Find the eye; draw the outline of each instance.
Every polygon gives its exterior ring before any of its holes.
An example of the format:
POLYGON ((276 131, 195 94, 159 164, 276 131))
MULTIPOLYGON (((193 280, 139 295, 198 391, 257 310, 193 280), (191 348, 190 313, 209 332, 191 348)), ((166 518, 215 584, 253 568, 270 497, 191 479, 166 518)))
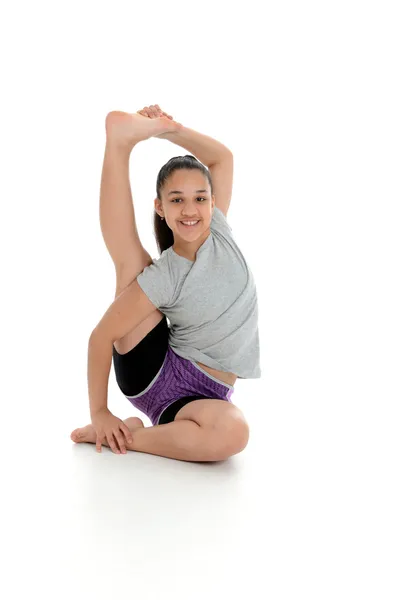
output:
MULTIPOLYGON (((197 197, 197 199, 201 199, 205 201, 208 199, 204 197, 197 197)), ((175 199, 171 200, 171 202, 175 202, 175 200, 181 200, 181 198, 173 198, 175 199)))

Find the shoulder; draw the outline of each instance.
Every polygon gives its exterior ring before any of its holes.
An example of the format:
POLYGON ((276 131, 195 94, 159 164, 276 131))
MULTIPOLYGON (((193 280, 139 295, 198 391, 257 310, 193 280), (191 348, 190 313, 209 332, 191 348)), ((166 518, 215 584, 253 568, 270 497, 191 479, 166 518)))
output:
POLYGON ((157 308, 166 307, 171 301, 174 289, 173 271, 170 267, 168 251, 164 251, 158 259, 153 259, 152 263, 144 268, 144 269, 136 278, 137 282, 153 303, 157 308))
POLYGON ((226 231, 230 233, 233 230, 228 222, 227 217, 222 211, 222 210, 215 205, 213 211, 211 223, 211 227, 215 229, 221 229, 226 231))
POLYGON ((168 252, 164 251, 158 258, 152 258, 152 262, 144 268, 142 272, 137 276, 137 280, 140 281, 144 279, 168 279, 169 271, 170 273, 168 252))
POLYGON ((161 255, 157 258, 152 258, 152 262, 149 266, 154 268, 159 269, 166 267, 168 264, 170 260, 170 256, 171 248, 169 247, 161 253, 161 255))

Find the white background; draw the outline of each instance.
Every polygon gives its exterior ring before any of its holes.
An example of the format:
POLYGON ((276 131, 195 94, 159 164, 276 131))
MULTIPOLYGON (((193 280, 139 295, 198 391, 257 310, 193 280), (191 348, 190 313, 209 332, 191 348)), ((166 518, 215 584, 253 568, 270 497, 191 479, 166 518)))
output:
MULTIPOLYGON (((1 74, 1 313, 2 563, 1 590, 9 600, 31 594, 47 598, 218 599, 222 598, 315 599, 399 599, 399 572, 399 291, 399 20, 395 1, 280 2, 247 3, 21 2, 3 7, 0 14, 1 74), (133 112, 156 102, 182 124, 222 141, 235 155, 234 189, 228 219, 257 282, 262 379, 237 381, 234 399, 249 421, 252 436, 244 452, 221 464, 199 465, 130 451, 125 457, 69 440, 71 430, 90 423, 86 378, 88 337, 114 298, 116 274, 99 229, 99 194, 107 112, 114 110, 133 112)), ((158 256, 151 225, 157 172, 170 157, 188 152, 165 140, 151 139, 136 147, 131 159, 131 183, 140 238, 152 257, 158 256)), ((137 413, 120 392, 111 371, 108 406, 121 419, 137 413)))

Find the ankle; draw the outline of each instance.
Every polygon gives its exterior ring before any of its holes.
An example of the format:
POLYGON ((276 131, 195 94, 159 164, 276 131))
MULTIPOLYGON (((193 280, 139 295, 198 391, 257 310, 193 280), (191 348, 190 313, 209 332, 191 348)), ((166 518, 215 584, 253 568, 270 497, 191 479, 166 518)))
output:
POLYGON ((133 141, 133 142, 128 143, 119 139, 116 139, 111 136, 107 136, 106 141, 106 145, 105 149, 108 154, 114 154, 119 156, 122 158, 129 158, 130 155, 137 142, 133 141))

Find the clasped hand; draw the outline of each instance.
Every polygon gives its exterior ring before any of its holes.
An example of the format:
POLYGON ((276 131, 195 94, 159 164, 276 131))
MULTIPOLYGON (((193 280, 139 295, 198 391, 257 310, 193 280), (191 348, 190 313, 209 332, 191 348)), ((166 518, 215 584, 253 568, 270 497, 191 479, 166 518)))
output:
MULTIPOLYGON (((165 112, 161 110, 158 104, 154 105, 146 106, 137 112, 137 113, 143 116, 151 119, 155 119, 165 117, 169 119, 175 123, 176 127, 175 131, 179 131, 183 124, 174 121, 172 116, 165 112)), ((175 130, 164 132, 153 136, 154 137, 164 138, 168 136, 168 135, 175 130)))

